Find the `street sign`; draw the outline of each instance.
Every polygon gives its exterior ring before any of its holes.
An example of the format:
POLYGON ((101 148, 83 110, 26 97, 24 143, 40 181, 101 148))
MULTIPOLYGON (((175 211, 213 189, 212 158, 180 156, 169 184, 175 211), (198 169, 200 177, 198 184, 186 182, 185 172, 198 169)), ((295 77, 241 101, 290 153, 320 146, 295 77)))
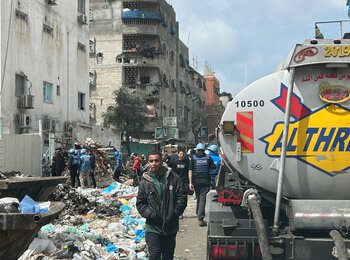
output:
POLYGON ((168 128, 167 131, 167 137, 172 138, 178 139, 179 137, 179 129, 177 128, 168 128))
POLYGON ((161 138, 165 137, 165 133, 164 128, 160 127, 156 127, 158 128, 155 128, 155 136, 156 140, 157 138, 161 138))
POLYGON ((177 117, 163 117, 163 127, 177 127, 177 117))

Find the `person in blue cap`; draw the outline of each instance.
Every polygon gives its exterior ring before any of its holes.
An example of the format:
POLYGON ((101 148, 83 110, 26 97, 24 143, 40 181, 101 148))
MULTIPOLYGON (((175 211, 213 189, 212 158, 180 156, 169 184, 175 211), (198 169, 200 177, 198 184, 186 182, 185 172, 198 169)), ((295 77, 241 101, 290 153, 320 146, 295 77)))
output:
POLYGON ((122 168, 122 164, 123 162, 122 157, 121 157, 119 152, 117 151, 115 151, 114 154, 115 158, 114 169, 115 169, 113 177, 114 180, 119 182, 119 179, 122 168))
POLYGON ((203 227, 207 225, 204 220, 205 216, 205 212, 206 196, 210 189, 211 179, 210 170, 215 170, 215 165, 213 159, 209 155, 205 154, 205 145, 199 142, 195 148, 196 154, 192 155, 189 166, 189 186, 190 190, 195 191, 197 199, 196 212, 200 227, 203 227))
POLYGON ((90 177, 89 174, 91 170, 91 159, 89 155, 87 153, 86 149, 81 149, 80 154, 81 152, 80 161, 79 171, 80 175, 80 181, 83 188, 86 188, 86 182, 89 187, 90 185, 90 181, 91 181, 89 177, 90 177))
POLYGON ((70 176, 71 184, 72 187, 75 187, 75 179, 77 179, 78 186, 80 186, 80 182, 78 172, 79 165, 80 163, 80 159, 78 155, 78 150, 70 149, 69 151, 69 155, 68 168, 70 176))
POLYGON ((215 180, 216 182, 216 176, 218 175, 221 165, 221 156, 220 158, 218 147, 215 145, 210 145, 207 149, 209 152, 209 154, 208 154, 213 160, 216 167, 216 169, 212 171, 210 171, 211 177, 211 188, 214 189, 215 189, 215 184, 216 186, 215 180))

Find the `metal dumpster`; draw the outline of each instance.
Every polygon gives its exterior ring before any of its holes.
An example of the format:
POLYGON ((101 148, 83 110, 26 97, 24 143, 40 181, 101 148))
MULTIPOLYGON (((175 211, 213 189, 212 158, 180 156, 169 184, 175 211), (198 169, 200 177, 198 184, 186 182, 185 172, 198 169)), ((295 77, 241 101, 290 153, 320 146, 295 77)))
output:
POLYGON ((68 180, 68 176, 60 176, 56 177, 23 177, 11 178, 3 180, 0 180, 0 198, 7 197, 12 197, 16 198, 21 201, 25 195, 27 195, 36 201, 47 201, 47 200, 56 186, 60 183, 64 183, 68 180))
POLYGON ((18 259, 25 251, 36 236, 41 227, 49 223, 55 219, 59 214, 64 209, 65 205, 63 202, 51 202, 50 210, 46 212, 35 214, 11 213, 0 213, 0 259, 5 259, 12 260, 18 259))

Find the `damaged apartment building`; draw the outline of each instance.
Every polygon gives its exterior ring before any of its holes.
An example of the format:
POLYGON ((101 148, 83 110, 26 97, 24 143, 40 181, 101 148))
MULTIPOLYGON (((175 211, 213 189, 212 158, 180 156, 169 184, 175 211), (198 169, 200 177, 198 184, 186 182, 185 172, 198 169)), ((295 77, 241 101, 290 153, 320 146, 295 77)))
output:
POLYGON ((150 120, 144 131, 144 137, 150 139, 159 137, 174 138, 197 141, 200 129, 206 123, 201 120, 205 118, 206 90, 204 77, 189 65, 189 49, 179 38, 179 27, 173 7, 163 0, 144 0, 140 1, 120 0, 90 0, 89 22, 90 30, 90 43, 89 47, 90 55, 90 121, 99 125, 103 124, 102 114, 115 104, 113 92, 122 87, 127 88, 132 92, 141 92, 147 96, 146 101, 150 120))
POLYGON ((89 71, 88 64, 89 47, 88 24, 88 0, 61 1, 55 0, 10 0, 1 2, 1 96, 1 108, 0 112, 3 134, 31 134, 38 133, 41 126, 43 135, 43 153, 49 147, 49 132, 61 135, 64 139, 64 133, 72 130, 71 124, 75 122, 89 124, 89 83, 88 75, 89 71))

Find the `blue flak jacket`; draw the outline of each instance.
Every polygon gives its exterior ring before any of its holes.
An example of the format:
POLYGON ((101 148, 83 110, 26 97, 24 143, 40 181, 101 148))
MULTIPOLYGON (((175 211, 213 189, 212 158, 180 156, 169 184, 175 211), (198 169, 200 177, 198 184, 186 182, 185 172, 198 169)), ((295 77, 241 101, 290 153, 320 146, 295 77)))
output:
POLYGON ((194 174, 197 175, 204 174, 208 174, 209 170, 209 165, 208 161, 209 157, 207 154, 205 157, 198 157, 195 155, 193 156, 194 160, 194 174))
POLYGON ((85 155, 85 154, 80 157, 81 161, 81 169, 79 170, 83 171, 87 171, 91 169, 91 159, 89 155, 85 155))
POLYGON ((72 155, 72 165, 79 165, 80 159, 78 155, 72 155))
POLYGON ((115 157, 115 161, 114 168, 117 169, 121 169, 122 167, 122 159, 120 155, 119 155, 115 157))
POLYGON ((219 171, 221 164, 220 166, 221 158, 218 154, 212 153, 207 154, 212 158, 216 167, 215 171, 210 171, 210 174, 213 175, 217 175, 219 171))

